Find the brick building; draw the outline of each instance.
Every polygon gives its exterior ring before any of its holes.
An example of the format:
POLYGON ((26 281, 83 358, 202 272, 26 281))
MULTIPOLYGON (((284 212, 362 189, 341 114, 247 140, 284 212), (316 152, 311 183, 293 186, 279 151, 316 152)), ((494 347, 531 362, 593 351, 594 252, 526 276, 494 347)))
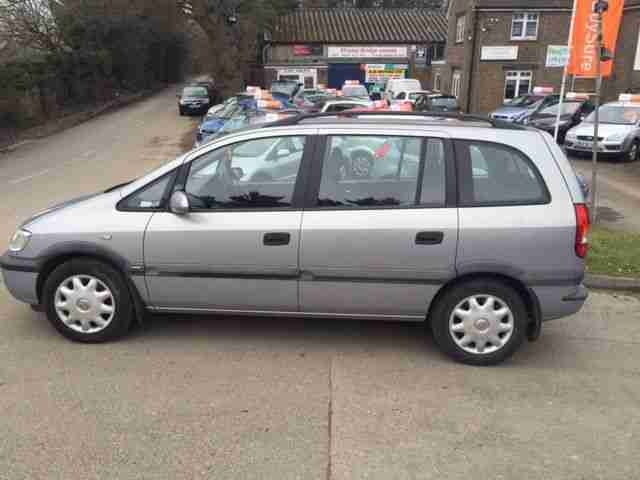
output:
MULTIPOLYGON (((563 69, 555 54, 567 45, 572 4, 572 0, 450 0, 447 12, 447 48, 444 62, 434 62, 430 87, 457 95, 464 110, 471 112, 486 113, 501 105, 504 100, 529 91, 535 86, 550 86, 559 92, 563 69)), ((621 28, 615 53, 614 74, 603 83, 604 100, 612 100, 621 92, 640 91, 640 0, 626 0, 621 28)), ((569 83, 578 91, 593 91, 593 80, 570 78, 569 83)))
POLYGON ((438 10, 424 9, 409 9, 303 8, 276 20, 271 39, 263 53, 267 87, 275 79, 295 79, 309 88, 322 84, 339 89, 345 80, 359 80, 364 83, 371 83, 390 76, 411 76, 421 78, 425 84, 430 81, 429 75, 431 59, 443 58, 447 24, 445 14, 438 10))

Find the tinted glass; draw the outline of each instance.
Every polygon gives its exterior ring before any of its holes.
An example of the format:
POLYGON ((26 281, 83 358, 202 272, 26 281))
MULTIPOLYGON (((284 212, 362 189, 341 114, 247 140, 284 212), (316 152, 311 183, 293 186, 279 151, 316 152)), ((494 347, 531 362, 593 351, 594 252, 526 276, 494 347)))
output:
POLYGON ((491 143, 458 141, 456 147, 461 154, 460 159, 461 164, 460 187, 461 201, 463 205, 492 205, 529 204, 546 203, 548 199, 548 193, 539 174, 530 160, 520 152, 505 146, 491 143))
POLYGON ((317 206, 336 207, 406 206, 414 205, 415 201, 420 159, 421 139, 408 137, 360 136, 332 136, 327 139, 327 147, 323 161, 321 182, 317 202, 317 206))
POLYGON ((274 137, 267 139, 260 139, 243 142, 220 148, 206 154, 192 162, 185 190, 188 195, 193 210, 212 209, 253 208, 275 208, 291 206, 295 184, 305 145, 305 137, 274 137))
POLYGON ((185 97, 208 97, 208 90, 204 87, 184 87, 182 95, 185 97))
POLYGON ((164 199, 168 196, 168 188, 173 180, 175 174, 175 170, 162 176, 128 197, 121 205, 123 208, 130 209, 153 209, 161 207, 164 199))

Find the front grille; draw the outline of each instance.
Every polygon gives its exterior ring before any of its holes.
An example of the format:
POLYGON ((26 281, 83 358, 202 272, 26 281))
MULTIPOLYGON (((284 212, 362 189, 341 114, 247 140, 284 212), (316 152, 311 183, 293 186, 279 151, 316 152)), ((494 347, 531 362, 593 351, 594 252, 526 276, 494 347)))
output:
MULTIPOLYGON (((588 136, 581 135, 577 136, 578 141, 579 140, 586 141, 593 141, 594 136, 588 136)), ((599 135, 598 140, 599 141, 603 141, 604 139, 604 137, 600 137, 599 135)))

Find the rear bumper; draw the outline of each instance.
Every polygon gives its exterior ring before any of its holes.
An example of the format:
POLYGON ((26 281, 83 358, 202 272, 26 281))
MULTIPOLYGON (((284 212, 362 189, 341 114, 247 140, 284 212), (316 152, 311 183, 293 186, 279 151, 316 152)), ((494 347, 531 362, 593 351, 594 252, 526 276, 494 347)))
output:
POLYGON ((532 288, 538 299, 540 305, 542 321, 548 321, 572 315, 580 311, 589 294, 588 289, 582 284, 570 286, 537 286, 532 288))
POLYGON ((6 253, 0 259, 0 263, 5 284, 12 296, 18 300, 26 303, 34 305, 39 303, 37 292, 37 281, 40 264, 36 259, 26 259, 12 256, 6 253))

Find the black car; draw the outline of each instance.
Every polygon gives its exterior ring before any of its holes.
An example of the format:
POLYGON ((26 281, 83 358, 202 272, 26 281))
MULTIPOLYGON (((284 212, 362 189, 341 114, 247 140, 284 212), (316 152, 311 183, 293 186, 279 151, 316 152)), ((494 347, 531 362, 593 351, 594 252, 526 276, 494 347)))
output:
POLYGON ((208 89, 204 86, 196 85, 191 85, 183 88, 182 92, 178 96, 179 111, 180 115, 195 114, 203 115, 207 112, 211 104, 211 102, 208 89))
POLYGON ((209 95, 210 105, 215 105, 222 102, 222 98, 218 89, 217 89, 212 81, 199 81, 194 85, 201 86, 207 88, 209 95))
MULTIPOLYGON (((590 113, 595 109, 594 105, 588 100, 572 100, 568 99, 563 102, 559 125, 557 142, 563 145, 567 131, 579 123, 590 113)), ((556 121, 559 107, 559 103, 555 103, 538 110, 527 118, 523 123, 542 130, 554 135, 556 121)))
POLYGON ((455 96, 442 94, 425 94, 418 97, 415 102, 415 111, 444 112, 460 112, 460 107, 457 99, 455 96))

